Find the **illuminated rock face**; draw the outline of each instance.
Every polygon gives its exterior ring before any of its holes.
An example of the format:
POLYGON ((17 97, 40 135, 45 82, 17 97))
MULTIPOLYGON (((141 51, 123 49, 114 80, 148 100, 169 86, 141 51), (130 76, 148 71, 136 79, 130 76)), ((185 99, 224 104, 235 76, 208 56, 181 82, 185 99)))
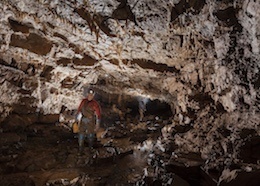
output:
MULTIPOLYGON (((142 95, 167 102, 171 107, 179 124, 194 124, 194 131, 188 137, 199 139, 196 146, 187 142, 186 150, 203 152, 206 158, 208 154, 207 149, 199 149, 204 134, 209 132, 208 127, 227 128, 232 131, 245 128, 254 129, 259 129, 259 108, 260 90, 259 61, 260 5, 258 1, 250 0, 227 1, 203 0, 141 0, 137 1, 117 0, 91 0, 87 1, 79 0, 58 1, 46 0, 2 0, 0 4, 0 27, 1 31, 0 40, 1 45, 0 52, 0 86, 1 90, 0 103, 1 122, 10 113, 14 112, 22 114, 40 112, 44 114, 59 114, 63 105, 74 110, 82 97, 83 88, 91 84, 97 86, 99 90, 109 93, 138 96, 142 95), (201 138, 193 136, 198 131, 202 131, 201 138)), ((182 136, 178 136, 178 144, 182 144, 182 136)), ((229 138, 236 139, 239 134, 229 138)))

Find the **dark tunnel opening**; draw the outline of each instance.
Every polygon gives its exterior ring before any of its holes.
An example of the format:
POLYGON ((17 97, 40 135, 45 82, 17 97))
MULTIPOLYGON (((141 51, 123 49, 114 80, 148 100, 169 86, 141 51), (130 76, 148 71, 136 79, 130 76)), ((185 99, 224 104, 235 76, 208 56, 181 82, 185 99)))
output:
MULTIPOLYGON (((147 104, 146 102, 145 107, 146 111, 144 113, 144 118, 150 117, 149 118, 154 117, 152 118, 158 117, 162 119, 167 119, 172 116, 171 106, 168 103, 161 101, 157 99, 153 100, 148 99, 147 104)), ((130 101, 126 103, 126 107, 130 109, 132 111, 128 114, 132 117, 139 117, 139 102, 137 98, 134 98, 134 101, 130 101)))
POLYGON ((97 89, 97 94, 95 95, 95 99, 100 102, 102 110, 103 110, 105 120, 109 122, 112 122, 118 120, 135 120, 133 121, 139 120, 140 114, 140 102, 144 102, 144 121, 149 120, 154 120, 155 118, 156 117, 162 119, 168 119, 172 117, 173 115, 171 108, 171 106, 166 102, 162 101, 158 99, 153 99, 153 100, 147 97, 141 96, 124 95, 120 94, 110 93, 104 91, 100 89, 97 89))

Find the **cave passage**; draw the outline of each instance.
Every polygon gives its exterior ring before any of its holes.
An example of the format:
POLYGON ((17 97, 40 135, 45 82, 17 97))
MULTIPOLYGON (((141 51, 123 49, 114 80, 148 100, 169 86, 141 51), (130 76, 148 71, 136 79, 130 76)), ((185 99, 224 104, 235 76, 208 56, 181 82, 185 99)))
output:
MULTIPOLYGON (((77 135, 72 132, 69 124, 64 120, 55 122, 55 115, 50 115, 42 116, 41 120, 21 128, 14 129, 1 135, 1 157, 0 165, 3 175, 1 176, 2 184, 7 185, 64 185, 83 184, 126 185, 140 184, 144 182, 151 183, 162 183, 166 180, 157 179, 165 173, 153 171, 157 165, 148 163, 148 160, 155 161, 149 157, 153 150, 149 143, 156 143, 156 139, 161 135, 161 131, 164 126, 171 122, 171 112, 168 104, 157 100, 146 99, 147 110, 143 121, 139 121, 138 97, 128 97, 119 104, 110 100, 110 105, 106 100, 106 96, 103 95, 103 101, 100 95, 97 95, 97 99, 101 102, 102 108, 105 115, 101 124, 103 129, 97 135, 97 140, 94 145, 95 153, 94 162, 89 163, 90 155, 87 141, 85 142, 83 156, 78 156, 78 142, 77 135), (116 104, 118 108, 126 108, 129 112, 121 121, 117 110, 111 108, 116 104), (131 102, 127 99, 131 98, 131 102)), ((175 185, 189 185, 187 181, 176 175, 170 172, 164 175, 169 179, 174 179, 175 185)), ((76 111, 63 107, 60 112, 65 117, 74 116, 76 111)), ((15 115, 12 120, 16 122, 20 120, 28 121, 28 117, 22 119, 21 116, 15 115)))

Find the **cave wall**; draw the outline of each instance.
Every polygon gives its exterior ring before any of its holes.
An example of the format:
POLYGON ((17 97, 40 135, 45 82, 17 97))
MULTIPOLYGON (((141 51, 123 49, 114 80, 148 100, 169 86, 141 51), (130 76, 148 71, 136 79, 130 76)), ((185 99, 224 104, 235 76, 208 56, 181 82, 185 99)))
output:
POLYGON ((259 61, 260 5, 258 1, 252 0, 219 0, 172 0, 162 1, 156 0, 122 1, 112 0, 98 1, 94 0, 82 1, 21 0, 2 0, 0 4, 0 27, 1 31, 0 40, 0 93, 0 112, 2 121, 9 115, 13 113, 26 115, 35 113, 48 114, 59 114, 63 107, 75 109, 83 96, 83 88, 92 85, 109 94, 118 93, 131 96, 145 96, 152 100, 157 99, 168 103, 171 107, 175 117, 174 121, 182 125, 193 125, 194 131, 176 138, 179 145, 188 144, 183 148, 189 151, 204 152, 206 158, 210 152, 210 147, 202 149, 198 148, 204 140, 205 133, 210 134, 209 128, 215 131, 222 127, 238 132, 224 139, 238 139, 242 129, 251 129, 257 131, 259 136, 259 88, 260 82, 259 69, 259 61), (197 141, 187 142, 188 138, 195 138, 201 134, 197 141))

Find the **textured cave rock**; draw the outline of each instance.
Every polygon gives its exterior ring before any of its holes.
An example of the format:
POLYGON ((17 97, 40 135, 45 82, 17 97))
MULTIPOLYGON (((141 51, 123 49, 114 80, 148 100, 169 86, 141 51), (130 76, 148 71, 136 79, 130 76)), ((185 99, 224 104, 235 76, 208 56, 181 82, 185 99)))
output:
POLYGON ((253 0, 224 0, 220 1, 210 0, 170 0, 164 1, 160 0, 120 1, 115 0, 63 1, 39 0, 35 1, 25 0, 2 0, 0 4, 0 93, 1 131, 16 130, 18 126, 29 125, 37 121, 56 122, 63 108, 70 110, 75 110, 83 96, 84 87, 95 86, 99 95, 105 100, 115 96, 111 104, 119 104, 129 98, 133 99, 142 96, 147 97, 151 100, 159 100, 169 105, 173 115, 172 128, 182 132, 177 134, 171 131, 174 138, 174 147, 180 152, 186 151, 200 154, 202 158, 208 160, 205 169, 210 169, 222 161, 221 157, 225 157, 232 153, 229 164, 239 159, 241 154, 245 154, 244 160, 252 156, 257 159, 256 147, 250 155, 239 151, 243 146, 247 148, 255 144, 250 144, 251 139, 258 139, 260 132, 259 126, 260 116, 259 65, 260 57, 259 53, 260 43, 259 35, 260 31, 260 2, 253 0), (256 134, 247 136, 239 135, 245 130, 253 130, 256 134))

